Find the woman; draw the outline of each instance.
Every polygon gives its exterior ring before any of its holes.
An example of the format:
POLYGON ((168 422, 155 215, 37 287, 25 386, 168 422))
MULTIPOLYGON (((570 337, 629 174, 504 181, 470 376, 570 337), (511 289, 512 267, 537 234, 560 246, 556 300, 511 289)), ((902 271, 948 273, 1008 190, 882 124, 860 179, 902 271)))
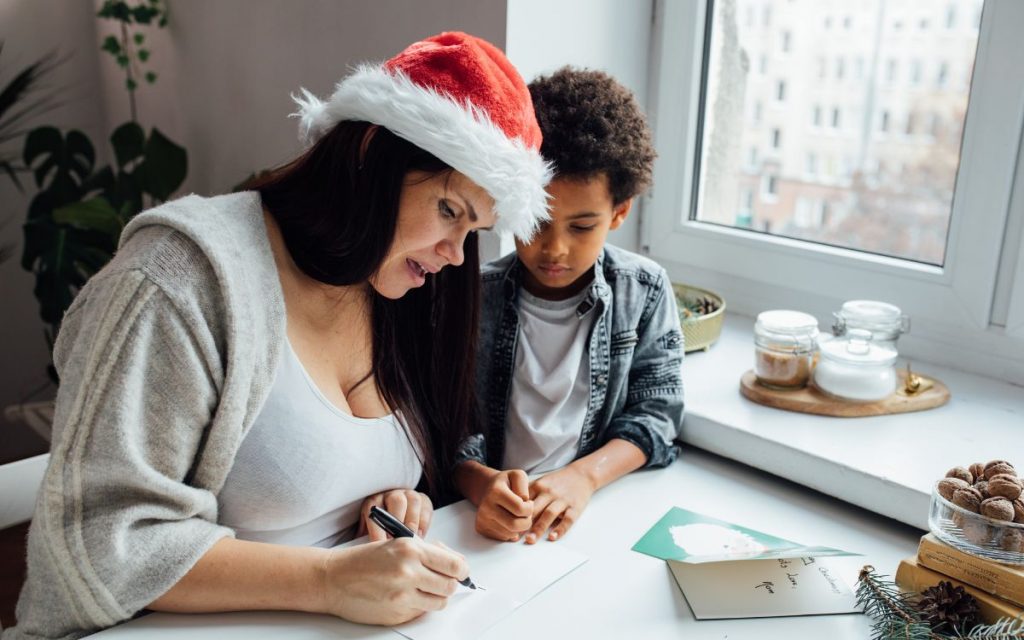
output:
POLYGON ((359 622, 395 624, 442 607, 468 569, 463 558, 445 548, 413 540, 383 541, 384 533, 371 526, 371 543, 342 549, 328 548, 353 534, 371 504, 383 504, 416 530, 426 531, 432 510, 429 499, 413 490, 422 475, 429 490, 440 491, 458 441, 471 421, 478 264, 475 230, 495 225, 527 238, 545 214, 548 168, 539 157, 540 135, 525 84, 498 49, 472 36, 450 32, 416 43, 380 67, 366 66, 343 80, 326 103, 304 94, 299 115, 311 149, 255 184, 255 191, 207 199, 189 196, 141 214, 125 229, 117 257, 85 287, 68 312, 54 352, 61 376, 50 461, 29 536, 28 577, 17 608, 18 624, 3 639, 74 637, 123 621, 145 608, 166 611, 285 609, 326 612, 359 622))

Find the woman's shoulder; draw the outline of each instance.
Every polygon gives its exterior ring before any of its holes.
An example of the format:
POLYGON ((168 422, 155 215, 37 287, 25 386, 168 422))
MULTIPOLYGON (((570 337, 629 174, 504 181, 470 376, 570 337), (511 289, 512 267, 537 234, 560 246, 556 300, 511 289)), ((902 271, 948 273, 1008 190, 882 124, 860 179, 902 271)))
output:
POLYGON ((173 299, 229 289, 235 290, 241 295, 274 298, 280 297, 276 268, 267 236, 258 194, 250 191, 209 198, 191 195, 161 205, 138 215, 127 225, 122 235, 118 252, 110 266, 111 275, 119 272, 139 270, 173 299))

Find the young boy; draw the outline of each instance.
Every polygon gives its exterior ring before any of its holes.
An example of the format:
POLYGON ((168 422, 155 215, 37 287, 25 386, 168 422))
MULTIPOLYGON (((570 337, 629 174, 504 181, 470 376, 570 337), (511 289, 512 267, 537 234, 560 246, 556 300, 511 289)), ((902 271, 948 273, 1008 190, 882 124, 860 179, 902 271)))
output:
POLYGON ((646 120, 631 93, 605 73, 566 68, 529 85, 543 136, 542 155, 554 164, 555 177, 549 186, 553 217, 527 245, 517 242, 516 252, 483 267, 478 394, 481 402, 482 430, 462 445, 454 478, 460 491, 479 508, 475 526, 480 533, 499 540, 535 542, 547 533, 550 540, 561 538, 577 520, 595 491, 637 468, 667 466, 678 455, 674 443, 683 414, 681 368, 683 345, 674 297, 666 271, 648 259, 605 244, 607 233, 624 223, 634 197, 649 186, 654 153, 646 120), (546 474, 530 483, 527 475, 546 474))

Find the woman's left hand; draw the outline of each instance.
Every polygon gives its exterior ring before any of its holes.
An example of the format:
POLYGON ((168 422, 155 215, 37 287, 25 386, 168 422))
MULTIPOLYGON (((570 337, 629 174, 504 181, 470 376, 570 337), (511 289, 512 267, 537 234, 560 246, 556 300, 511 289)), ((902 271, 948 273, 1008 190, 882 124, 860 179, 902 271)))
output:
POLYGON ((596 489, 590 478, 576 466, 572 464, 561 469, 550 473, 534 481, 530 486, 530 497, 533 501, 534 509, 533 525, 526 535, 525 540, 527 544, 533 544, 551 528, 548 539, 552 541, 562 538, 582 513, 596 489))
POLYGON ((429 497, 422 493, 409 489, 395 489, 373 495, 365 499, 361 507, 360 522, 357 537, 368 533, 370 542, 386 540, 388 536, 385 531, 369 519, 370 507, 376 506, 385 510, 402 522, 418 536, 424 537, 429 528, 433 513, 433 506, 429 497))

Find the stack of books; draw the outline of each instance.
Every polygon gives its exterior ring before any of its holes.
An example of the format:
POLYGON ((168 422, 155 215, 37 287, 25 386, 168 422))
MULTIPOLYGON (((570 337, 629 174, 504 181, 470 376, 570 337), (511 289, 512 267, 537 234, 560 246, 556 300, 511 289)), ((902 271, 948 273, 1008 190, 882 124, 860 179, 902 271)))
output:
POLYGON ((1024 614, 1024 567, 1001 564, 965 553, 944 543, 930 533, 921 538, 917 555, 901 561, 894 580, 901 589, 918 593, 943 581, 961 586, 978 600, 982 620, 990 624, 1003 617, 1015 618, 1024 614))

